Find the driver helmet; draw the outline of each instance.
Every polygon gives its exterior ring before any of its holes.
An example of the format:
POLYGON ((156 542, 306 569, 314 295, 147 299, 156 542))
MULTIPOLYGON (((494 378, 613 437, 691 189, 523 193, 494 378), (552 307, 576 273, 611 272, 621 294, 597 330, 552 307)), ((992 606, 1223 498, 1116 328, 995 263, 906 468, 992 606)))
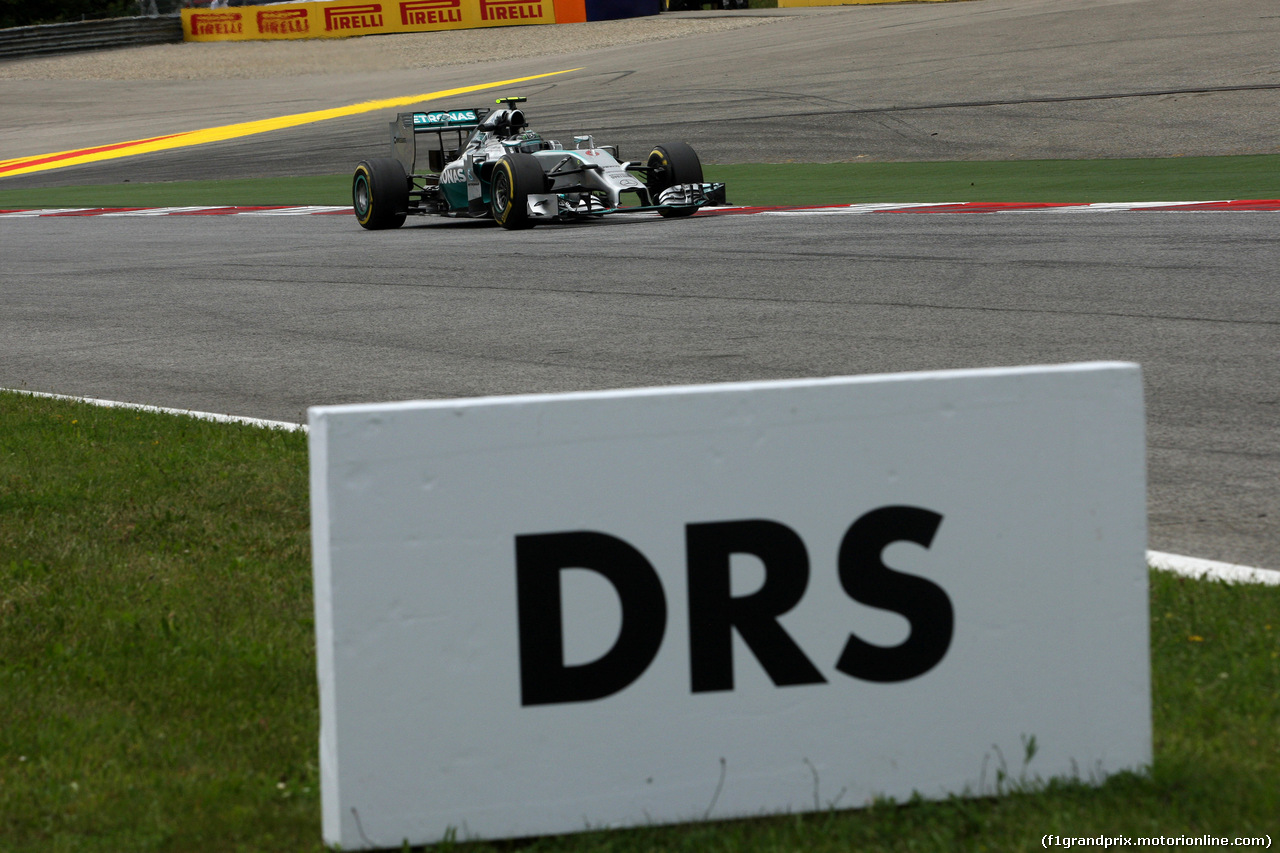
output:
POLYGON ((541 136, 535 132, 529 131, 519 135, 518 140, 518 150, 525 153, 532 153, 541 150, 546 147, 541 136))

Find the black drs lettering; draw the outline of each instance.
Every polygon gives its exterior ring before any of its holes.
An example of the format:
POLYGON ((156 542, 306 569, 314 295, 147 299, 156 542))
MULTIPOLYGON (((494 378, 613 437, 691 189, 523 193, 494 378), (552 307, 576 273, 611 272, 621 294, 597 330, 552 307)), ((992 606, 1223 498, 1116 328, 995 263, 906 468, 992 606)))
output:
POLYGON ((524 706, 594 700, 616 693, 639 678, 657 654, 666 628, 666 603, 659 577, 647 559, 627 542, 602 532, 578 531, 515 536, 518 627, 522 701, 524 706), (599 573, 613 584, 621 602, 622 620, 620 633, 612 648, 595 662, 565 666, 561 581, 561 570, 571 568, 587 569, 599 573))
POLYGON ((821 683, 826 681, 776 619, 793 608, 803 597, 810 574, 807 553, 801 538, 787 526, 768 520, 739 520, 686 525, 691 680, 693 693, 733 690, 732 630, 736 629, 776 686, 821 683), (764 563, 765 579, 760 589, 749 595, 732 598, 730 586, 730 558, 732 554, 751 554, 764 563))
MULTIPOLYGON (((667 622, 666 598, 659 575, 645 556, 628 542, 600 531, 575 531, 516 535, 516 581, 521 699, 523 706, 592 701, 617 693, 641 677, 659 652, 667 622), (621 628, 612 648, 593 662, 565 665, 562 571, 581 568, 600 574, 612 584, 621 602, 621 628)), ((807 550, 799 534, 784 524, 763 518, 692 523, 684 526, 691 686, 693 694, 734 690, 733 633, 737 632, 775 686, 824 684, 827 680, 778 621, 804 597, 811 572, 807 550), (764 564, 764 582, 756 592, 734 597, 731 587, 731 559, 734 554, 754 556, 764 564)), ((932 581, 885 567, 881 555, 888 545, 901 540, 929 548, 944 516, 919 506, 885 506, 863 514, 847 529, 840 543, 836 567, 841 588, 856 602, 901 614, 911 624, 908 639, 894 647, 873 645, 850 633, 834 668, 853 679, 882 683, 906 682, 933 669, 948 652, 954 629, 954 611, 948 594, 932 581)))
POLYGON ((910 541, 928 549, 942 520, 942 515, 926 509, 907 506, 886 506, 867 513, 854 522, 842 540, 838 557, 838 569, 841 585, 851 598, 866 605, 899 613, 910 622, 910 635, 901 645, 889 648, 869 644, 851 634, 836 666, 838 670, 854 678, 881 683, 905 681, 923 674, 940 662, 948 650, 953 633, 954 617, 951 601, 945 591, 931 581, 887 568, 880 559, 883 548, 896 541, 910 541))

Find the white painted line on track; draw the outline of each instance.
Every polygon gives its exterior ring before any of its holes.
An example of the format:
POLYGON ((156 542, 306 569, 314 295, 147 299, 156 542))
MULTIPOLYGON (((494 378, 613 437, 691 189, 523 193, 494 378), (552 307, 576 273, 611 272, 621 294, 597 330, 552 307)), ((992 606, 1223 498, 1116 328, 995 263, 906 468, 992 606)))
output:
MULTIPOLYGON (((1182 207, 1199 204, 1231 204, 1225 200, 1216 200, 1201 202, 1178 201, 1170 202, 1146 202, 1138 204, 1132 203, 1092 203, 1085 206, 1088 211, 1093 212, 1124 211, 1138 209, 1148 210, 1167 209, 1182 207)), ((1055 208, 1056 211, 1068 211, 1080 209, 1079 208, 1055 208)))
POLYGON ((160 216, 196 212, 202 211, 204 208, 198 207, 173 207, 151 208, 123 211, 111 211, 99 214, 105 216, 160 216))
POLYGON ((898 204, 884 203, 866 203, 864 204, 838 205, 834 206, 796 209, 761 209, 757 215, 790 217, 803 216, 852 215, 887 212, 905 212, 920 208, 939 206, 934 204, 924 203, 898 204))
POLYGON ((1245 566, 1155 551, 1147 551, 1147 563, 1153 568, 1200 580, 1216 580, 1234 583, 1244 583, 1280 586, 1280 571, 1245 566))
POLYGON ((89 397, 82 397, 15 389, 0 389, 8 392, 41 398, 83 403, 110 408, 119 408, 152 413, 186 416, 221 423, 232 423, 257 427, 290 431, 308 431, 307 425, 290 422, 269 420, 197 411, 147 405, 89 397))
MULTIPOLYGON (((1234 583, 1280 585, 1280 571, 1238 565, 1156 551, 1146 551, 1146 561, 1151 568, 1169 572, 1199 580, 1216 580, 1234 583)), ((222 423, 233 423, 289 431, 308 431, 308 425, 295 423, 146 405, 88 397, 80 397, 15 389, 0 389, 30 396, 155 413, 186 416, 222 423)))
POLYGON ((330 213, 346 213, 354 215, 352 208, 348 206, 300 206, 277 209, 248 210, 236 211, 234 215, 243 216, 281 216, 312 215, 330 213))
POLYGON ((1070 202, 1066 203, 968 202, 944 203, 873 203, 804 207, 749 207, 709 208, 699 211, 699 215, 722 215, 731 214, 794 217, 801 216, 859 215, 892 213, 935 214, 1038 214, 1131 212, 1149 212, 1191 210, 1198 212, 1235 212, 1280 211, 1280 200, 1213 200, 1207 201, 1121 202, 1097 203, 1070 202))
POLYGON ((13 218, 21 218, 38 217, 60 215, 71 215, 91 210, 93 208, 77 208, 71 209, 55 208, 53 209, 36 209, 0 212, 0 217, 13 218))

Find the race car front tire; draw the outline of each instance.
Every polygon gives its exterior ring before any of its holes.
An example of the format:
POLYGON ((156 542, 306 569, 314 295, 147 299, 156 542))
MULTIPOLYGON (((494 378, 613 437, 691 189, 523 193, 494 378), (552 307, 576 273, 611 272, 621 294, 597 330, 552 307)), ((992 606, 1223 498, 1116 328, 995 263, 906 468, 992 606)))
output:
POLYGON ((511 153, 503 156, 494 166, 490 181, 490 209, 495 221, 505 229, 516 230, 531 228, 537 223, 529 216, 528 205, 529 195, 543 193, 546 182, 545 174, 537 159, 533 155, 522 153, 511 153))
MULTIPOLYGON (((700 160, 692 147, 682 141, 655 146, 647 158, 646 165, 649 169, 647 184, 653 204, 657 202, 658 195, 665 189, 678 184, 703 183, 703 174, 700 160)), ((697 210, 697 206, 663 208, 658 212, 665 217, 679 217, 691 215, 697 210)))
POLYGON ((352 191, 354 211, 358 222, 364 229, 373 230, 398 228, 405 222, 409 204, 409 179, 401 163, 394 158, 378 158, 359 162, 353 177, 352 191))

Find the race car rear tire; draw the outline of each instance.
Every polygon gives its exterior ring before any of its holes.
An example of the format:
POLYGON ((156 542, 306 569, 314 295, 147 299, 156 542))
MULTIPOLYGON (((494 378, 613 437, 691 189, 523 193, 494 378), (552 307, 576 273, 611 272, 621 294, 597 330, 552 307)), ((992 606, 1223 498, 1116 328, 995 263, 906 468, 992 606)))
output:
POLYGON ((490 177, 490 209, 495 221, 504 228, 510 230, 528 229, 534 226, 537 222, 529 216, 528 207, 529 194, 543 193, 546 180, 542 167, 533 155, 522 153, 511 153, 503 156, 495 165, 490 177))
POLYGON ((364 229, 373 230, 398 228, 405 222, 409 204, 409 179, 402 164, 394 158, 377 158, 359 162, 354 173, 352 189, 354 211, 358 222, 364 229))
MULTIPOLYGON (((653 203, 657 203, 657 197, 664 190, 673 185, 704 182, 700 160, 692 147, 682 141, 656 146, 649 155, 646 162, 649 169, 647 184, 653 203)), ((665 217, 679 217, 691 215, 697 210, 697 206, 662 208, 659 213, 665 217)))

